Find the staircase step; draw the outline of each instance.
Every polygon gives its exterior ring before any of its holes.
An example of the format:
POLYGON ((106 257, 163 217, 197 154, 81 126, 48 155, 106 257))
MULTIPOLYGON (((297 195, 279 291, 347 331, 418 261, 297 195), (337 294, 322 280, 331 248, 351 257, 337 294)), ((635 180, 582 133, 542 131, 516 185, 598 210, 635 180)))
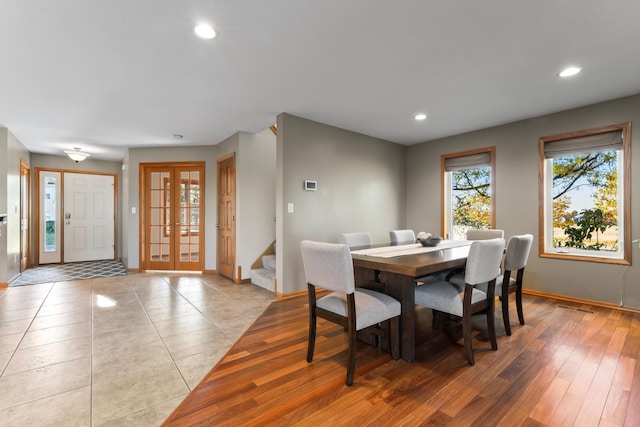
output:
POLYGON ((253 269, 250 274, 251 278, 251 283, 269 290, 273 290, 275 285, 276 275, 275 270, 262 268, 258 269, 253 269))
POLYGON ((264 269, 271 270, 275 272, 276 270, 276 255, 266 255, 262 257, 262 264, 264 269))

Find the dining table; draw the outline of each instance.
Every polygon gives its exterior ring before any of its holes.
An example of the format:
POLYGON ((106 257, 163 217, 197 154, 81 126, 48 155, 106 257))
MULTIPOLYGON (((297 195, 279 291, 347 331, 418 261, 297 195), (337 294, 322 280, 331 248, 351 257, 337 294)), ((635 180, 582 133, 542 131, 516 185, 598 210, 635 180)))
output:
MULTIPOLYGON (((400 331, 400 357, 407 362, 413 362, 415 358, 416 328, 415 299, 414 291, 420 280, 432 274, 459 267, 464 267, 469 251, 471 241, 454 240, 444 240, 434 247, 423 247, 420 243, 405 245, 375 245, 353 248, 351 253, 353 262, 356 286, 373 289, 391 296, 398 300, 401 304, 400 331)), ((365 342, 370 340, 365 333, 362 338, 365 342)), ((424 279, 422 286, 428 286, 428 279, 424 279)))

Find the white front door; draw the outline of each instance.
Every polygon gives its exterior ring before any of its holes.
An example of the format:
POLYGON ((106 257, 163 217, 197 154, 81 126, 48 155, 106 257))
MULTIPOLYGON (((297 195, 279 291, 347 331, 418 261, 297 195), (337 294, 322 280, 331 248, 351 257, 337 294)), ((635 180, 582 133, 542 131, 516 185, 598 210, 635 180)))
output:
POLYGON ((64 211, 62 220, 64 224, 64 262, 69 262, 110 259, 115 258, 114 237, 115 211, 114 202, 114 176, 106 175, 70 173, 64 172, 64 211))

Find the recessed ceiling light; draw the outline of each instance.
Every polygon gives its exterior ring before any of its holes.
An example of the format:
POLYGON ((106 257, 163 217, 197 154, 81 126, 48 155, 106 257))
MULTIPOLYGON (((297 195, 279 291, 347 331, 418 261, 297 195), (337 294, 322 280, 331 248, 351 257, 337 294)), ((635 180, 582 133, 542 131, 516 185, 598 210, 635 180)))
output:
POLYGON ((574 66, 570 66, 562 70, 558 75, 561 77, 568 77, 573 76, 581 72, 583 68, 574 66))
POLYGON ((216 32, 210 25, 206 24, 198 24, 194 29, 195 32, 198 37, 205 39, 211 39, 215 38, 217 34, 216 32))
POLYGON ((423 113, 418 113, 420 114, 416 114, 414 117, 415 120, 420 121, 425 120, 427 117, 427 115, 423 113))

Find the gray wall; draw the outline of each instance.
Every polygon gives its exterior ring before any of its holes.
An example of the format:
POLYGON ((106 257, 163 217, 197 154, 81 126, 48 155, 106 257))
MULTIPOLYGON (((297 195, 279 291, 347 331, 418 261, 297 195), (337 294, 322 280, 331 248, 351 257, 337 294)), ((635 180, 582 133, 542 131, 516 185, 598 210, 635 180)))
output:
MULTIPOLYGON (((440 197, 441 192, 440 155, 477 148, 496 146, 496 228, 505 229, 505 237, 525 233, 533 233, 534 244, 525 275, 525 288, 545 292, 621 305, 632 308, 640 308, 640 266, 635 262, 631 267, 599 263, 542 258, 538 257, 538 137, 546 136, 628 122, 640 123, 640 95, 612 101, 425 143, 409 147, 407 161, 407 225, 412 229, 441 233, 441 220, 440 197)), ((632 238, 640 238, 640 198, 636 197, 640 184, 640 174, 632 172, 640 167, 640 150, 637 137, 632 136, 631 217, 632 238)), ((640 256, 638 247, 634 244, 632 257, 640 256)))
POLYGON ((397 144, 363 135, 282 113, 278 116, 276 205, 277 225, 277 292, 286 294, 307 289, 300 254, 300 242, 305 239, 332 242, 337 242, 341 232, 370 231, 375 243, 389 242, 389 230, 405 226, 406 211, 405 182, 406 147, 397 144), (318 184, 318 191, 304 191, 303 184, 304 179, 315 180, 318 184), (293 202, 294 212, 288 214, 286 206, 293 202))
POLYGON ((121 167, 122 171, 120 184, 122 189, 121 196, 121 203, 119 206, 121 220, 118 228, 122 237, 120 240, 120 247, 122 251, 120 257, 124 266, 128 268, 129 262, 129 244, 130 240, 126 237, 130 235, 130 220, 124 220, 129 217, 130 209, 130 191, 129 184, 130 180, 129 167, 129 151, 127 150, 123 159, 121 167))
POLYGON ((242 276, 238 279, 249 279, 251 266, 275 239, 275 186, 276 164, 276 139, 271 130, 267 129, 259 133, 253 134, 245 132, 239 132, 226 139, 216 146, 218 150, 216 160, 235 152, 236 182, 236 268, 233 275, 237 275, 237 266, 241 267, 242 276))
MULTIPOLYGON (((8 129, 0 126, 0 213, 4 214, 8 214, 8 199, 7 195, 8 189, 8 168, 9 164, 7 155, 8 151, 8 129)), ((7 284, 11 279, 7 274, 7 262, 9 257, 7 251, 8 234, 9 230, 8 224, 0 224, 0 285, 7 284)))
POLYGON ((236 158, 237 186, 237 224, 236 251, 237 255, 236 264, 242 267, 242 279, 250 279, 250 268, 253 263, 275 239, 276 161, 276 137, 269 128, 259 133, 255 134, 240 132, 239 137, 239 150, 236 158))
POLYGON ((30 153, 22 143, 6 128, 0 128, 0 213, 8 214, 7 225, 0 225, 0 283, 7 283, 20 274, 20 201, 21 197, 20 190, 20 161, 23 160, 26 164, 30 164, 30 153))

